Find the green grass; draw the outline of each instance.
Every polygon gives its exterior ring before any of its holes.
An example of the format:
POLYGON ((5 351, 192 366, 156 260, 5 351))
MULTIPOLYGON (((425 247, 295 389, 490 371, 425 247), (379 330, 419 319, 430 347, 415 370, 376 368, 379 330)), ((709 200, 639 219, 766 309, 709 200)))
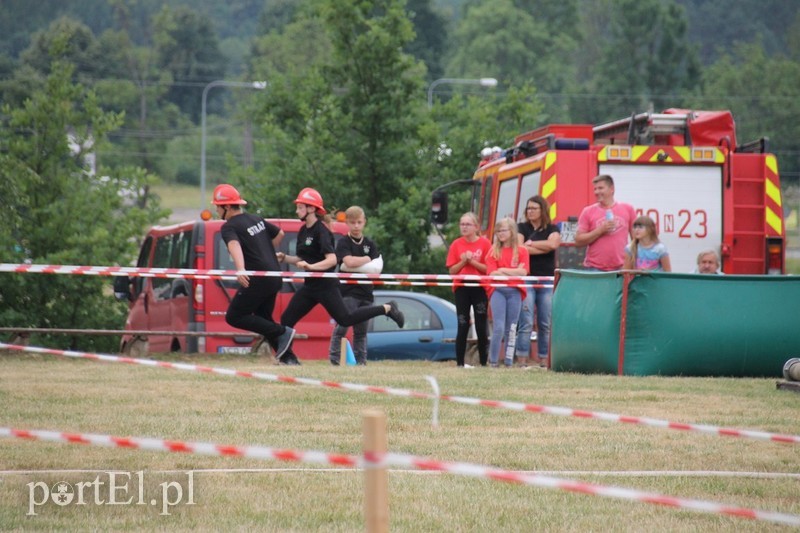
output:
MULTIPOLYGON (((387 414, 389 449, 449 461, 481 463, 508 469, 547 471, 554 476, 800 515, 799 480, 689 474, 695 471, 778 472, 798 474, 797 446, 546 415, 476 407, 446 402, 440 406, 440 428, 431 428, 431 405, 428 401, 135 366, 12 353, 0 355, 0 426, 112 434, 359 454, 363 411, 376 406, 387 414), (636 471, 679 471, 687 474, 624 474, 636 471)), ((39 516, 26 517, 28 482, 93 481, 95 473, 21 473, 0 475, 0 528, 133 530, 148 529, 346 531, 363 530, 363 473, 315 465, 126 450, 6 439, 0 441, 1 469, 14 471, 43 469, 145 471, 151 485, 185 478, 187 470, 232 468, 269 469, 255 472, 196 472, 194 506, 175 506, 172 516, 160 516, 152 506, 42 506, 39 516)), ((427 391, 426 374, 435 376, 444 394, 507 400, 800 435, 800 394, 777 390, 773 379, 622 377, 514 370, 458 369, 448 364, 379 361, 366 367, 333 368, 323 362, 309 362, 298 368, 276 367, 254 357, 176 357, 161 354, 160 359, 187 360, 198 364, 427 391)), ((390 518, 392 531, 588 531, 673 530, 682 531, 778 531, 776 525, 551 490, 441 474, 394 472, 389 475, 390 518)))
MULTIPOLYGON (((161 184, 153 186, 153 190, 161 199, 162 206, 170 209, 193 208, 197 207, 199 201, 200 191, 199 186, 195 186, 175 184, 161 184)), ((208 204, 211 200, 213 187, 207 187, 208 204)))

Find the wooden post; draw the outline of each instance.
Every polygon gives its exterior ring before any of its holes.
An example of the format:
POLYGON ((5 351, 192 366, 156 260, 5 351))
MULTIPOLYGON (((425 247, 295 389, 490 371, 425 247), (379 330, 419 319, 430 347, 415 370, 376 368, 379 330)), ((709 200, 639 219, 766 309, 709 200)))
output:
POLYGON ((364 493, 364 510, 366 531, 370 533, 389 533, 388 488, 388 473, 385 467, 376 468, 369 465, 369 460, 376 454, 382 455, 387 452, 388 442, 386 428, 386 414, 378 409, 371 409, 364 412, 363 419, 363 452, 367 462, 365 466, 364 493))

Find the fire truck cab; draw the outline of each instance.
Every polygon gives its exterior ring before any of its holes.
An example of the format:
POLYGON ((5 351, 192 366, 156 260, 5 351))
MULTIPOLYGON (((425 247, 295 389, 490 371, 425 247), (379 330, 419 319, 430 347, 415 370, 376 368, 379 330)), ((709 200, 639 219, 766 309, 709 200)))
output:
MULTIPOLYGON (((595 202, 592 180, 597 174, 609 174, 615 181, 615 200, 632 204, 638 214, 647 215, 655 221, 660 240, 668 247, 674 272, 692 272, 699 252, 713 249, 721 255, 723 272, 733 274, 782 274, 785 269, 785 240, 780 183, 776 158, 766 150, 767 139, 737 145, 733 115, 728 111, 700 111, 669 109, 661 113, 642 113, 600 125, 548 125, 518 136, 511 147, 484 157, 469 183, 473 186, 472 209, 480 219, 482 232, 491 239, 495 222, 504 217, 523 222, 527 198, 539 194, 549 201, 551 220, 560 227, 563 243, 557 254, 559 268, 581 268, 585 249, 573 245, 578 216, 584 207, 595 202)), ((433 194, 432 217, 435 224, 446 221, 447 187, 462 181, 441 186, 433 194)))

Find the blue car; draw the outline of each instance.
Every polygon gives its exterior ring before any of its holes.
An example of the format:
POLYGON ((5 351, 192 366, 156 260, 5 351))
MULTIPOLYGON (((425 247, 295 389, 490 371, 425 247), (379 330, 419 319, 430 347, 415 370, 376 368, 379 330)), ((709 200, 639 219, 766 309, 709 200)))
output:
POLYGON ((455 340, 457 329, 456 309, 454 304, 441 298, 424 293, 402 291, 375 290, 375 304, 383 304, 394 299, 405 316, 405 324, 403 329, 399 329, 393 321, 384 315, 371 319, 368 329, 368 360, 427 360, 438 361, 455 360, 455 340))

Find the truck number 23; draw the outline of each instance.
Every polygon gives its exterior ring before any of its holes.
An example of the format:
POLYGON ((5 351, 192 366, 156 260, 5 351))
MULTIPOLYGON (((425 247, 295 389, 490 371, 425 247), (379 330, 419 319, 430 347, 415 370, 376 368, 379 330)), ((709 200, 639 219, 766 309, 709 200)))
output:
POLYGON ((644 214, 654 220, 656 224, 656 228, 659 233, 676 233, 676 218, 677 220, 677 233, 679 238, 705 238, 708 234, 708 217, 706 211, 700 209, 692 211, 688 209, 680 209, 676 215, 670 213, 660 214, 658 210, 654 209, 636 209, 636 215, 640 216, 644 214))

